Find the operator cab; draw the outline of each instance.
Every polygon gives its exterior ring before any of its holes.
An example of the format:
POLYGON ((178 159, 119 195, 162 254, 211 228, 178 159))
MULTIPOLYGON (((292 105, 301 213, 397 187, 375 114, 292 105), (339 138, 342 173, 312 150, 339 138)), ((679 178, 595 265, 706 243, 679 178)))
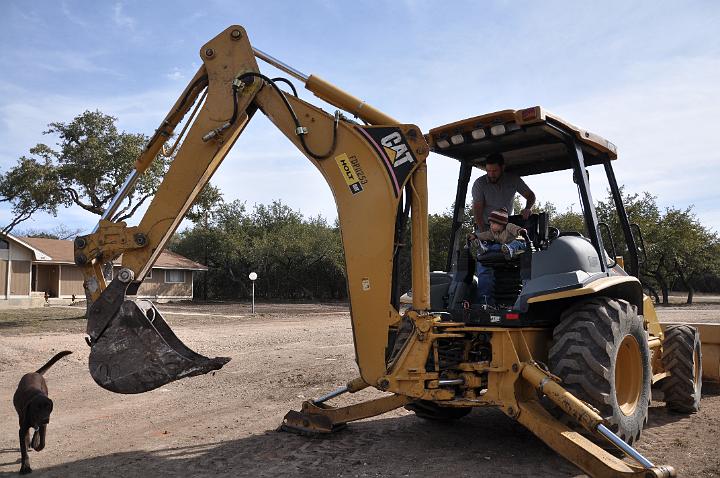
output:
POLYGON ((449 312, 453 319, 471 324, 513 326, 543 325, 553 315, 542 309, 543 297, 551 298, 554 293, 583 288, 599 278, 626 273, 616 259, 615 246, 608 226, 598 222, 586 169, 590 165, 603 165, 605 170, 628 248, 631 272, 636 276, 638 268, 637 250, 611 164, 618 157, 615 145, 603 138, 573 125, 539 107, 518 110, 505 110, 471 118, 430 129, 426 138, 433 152, 456 159, 460 164, 447 264, 447 272, 431 272, 431 308, 435 311, 449 312), (546 212, 533 213, 526 222, 519 216, 510 216, 510 221, 528 230, 528 247, 525 253, 508 260, 501 254, 485 254, 478 256, 466 239, 467 233, 463 228, 467 195, 473 167, 485 170, 485 159, 492 153, 501 153, 505 161, 505 171, 522 176, 534 175, 564 170, 573 170, 573 181, 577 186, 588 238, 577 231, 561 231, 552 226, 552 220, 546 212), (483 300, 474 295, 476 260, 493 270, 495 278, 494 301, 483 300), (601 229, 609 239, 612 255, 606 251, 602 240, 601 229))

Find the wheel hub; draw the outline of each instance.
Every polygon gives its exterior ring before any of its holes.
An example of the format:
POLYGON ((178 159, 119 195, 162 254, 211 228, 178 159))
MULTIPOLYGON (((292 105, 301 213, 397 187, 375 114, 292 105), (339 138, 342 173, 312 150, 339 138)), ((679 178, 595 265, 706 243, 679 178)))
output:
POLYGON ((627 416, 632 415, 638 405, 641 394, 643 379, 643 371, 640 347, 635 337, 631 335, 627 335, 623 339, 619 347, 615 367, 615 392, 618 405, 623 414, 627 416))

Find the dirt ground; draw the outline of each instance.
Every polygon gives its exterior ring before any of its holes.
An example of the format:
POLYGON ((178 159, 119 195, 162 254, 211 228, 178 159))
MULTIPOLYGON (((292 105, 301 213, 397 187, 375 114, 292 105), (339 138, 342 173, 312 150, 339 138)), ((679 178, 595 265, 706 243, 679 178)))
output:
MULTIPOLYGON (((159 389, 140 395, 115 395, 95 385, 87 370, 89 348, 84 344, 84 308, 54 307, 24 311, 0 311, 0 476, 15 476, 20 468, 16 415, 11 399, 21 374, 35 370, 60 349, 74 351, 45 374, 55 407, 48 430, 47 448, 29 455, 37 477, 160 476, 336 477, 533 476, 581 476, 579 471, 519 425, 495 409, 478 409, 462 420, 446 424, 423 421, 403 409, 356 423, 326 439, 309 438, 275 431, 285 413, 307 398, 318 397, 357 376, 348 308, 341 305, 257 305, 257 315, 251 315, 249 304, 165 304, 158 306, 179 337, 194 350, 210 356, 230 356, 233 360, 217 373, 174 382, 159 389)), ((661 403, 652 403, 650 419, 638 448, 654 463, 674 465, 681 476, 703 477, 720 476, 720 456, 716 448, 720 422, 720 387, 706 384, 700 413, 687 417, 668 414, 661 403)), ((660 320, 720 322, 720 304, 659 309, 660 320)), ((380 392, 366 390, 331 402, 343 403, 378 396, 380 392)))

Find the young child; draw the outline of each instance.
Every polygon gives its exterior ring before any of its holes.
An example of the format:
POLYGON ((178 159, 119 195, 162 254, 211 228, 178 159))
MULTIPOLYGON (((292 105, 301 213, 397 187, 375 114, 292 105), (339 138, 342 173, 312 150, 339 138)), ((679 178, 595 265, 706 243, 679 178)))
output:
MULTIPOLYGON (((517 239, 518 235, 526 230, 514 224, 508 223, 508 213, 505 207, 491 212, 488 218, 490 230, 478 233, 470 234, 469 239, 478 241, 478 257, 490 251, 502 251, 506 258, 510 259, 526 248, 525 242, 517 239)), ((493 296, 494 290, 494 273, 491 268, 483 266, 481 262, 478 262, 476 268, 477 285, 476 292, 476 302, 487 305, 495 305, 493 296)))
POLYGON ((492 211, 488 217, 490 230, 479 233, 471 234, 470 239, 479 239, 479 255, 488 251, 501 250, 505 255, 509 260, 520 252, 525 250, 526 245, 525 241, 516 239, 521 234, 527 231, 526 230, 514 224, 508 222, 508 211, 504 208, 492 211))

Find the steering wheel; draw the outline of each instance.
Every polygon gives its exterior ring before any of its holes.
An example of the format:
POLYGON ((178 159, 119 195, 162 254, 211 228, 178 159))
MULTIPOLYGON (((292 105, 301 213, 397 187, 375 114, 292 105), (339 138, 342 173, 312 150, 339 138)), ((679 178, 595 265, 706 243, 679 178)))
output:
POLYGON ((553 227, 552 226, 548 227, 548 242, 552 241, 561 235, 560 231, 557 227, 553 227))
POLYGON ((532 243, 530 239, 526 230, 522 230, 524 231, 520 234, 521 236, 525 242, 526 246, 526 253, 530 255, 532 255, 532 243))

